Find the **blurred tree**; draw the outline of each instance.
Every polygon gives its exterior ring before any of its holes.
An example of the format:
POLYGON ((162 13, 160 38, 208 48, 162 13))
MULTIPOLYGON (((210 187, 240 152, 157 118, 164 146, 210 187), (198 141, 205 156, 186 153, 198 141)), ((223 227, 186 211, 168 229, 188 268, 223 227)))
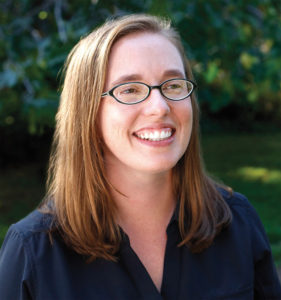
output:
POLYGON ((75 0, 71 1, 63 0, 9 0, 0 2, 0 59, 2 63, 0 70, 0 127, 2 132, 21 131, 27 130, 31 134, 42 134, 46 129, 54 127, 54 115, 57 108, 59 96, 58 85, 58 74, 69 51, 80 38, 109 17, 130 13, 143 12, 170 17, 183 38, 185 47, 192 64, 196 79, 199 85, 198 94, 203 112, 207 116, 215 118, 219 116, 226 119, 240 121, 246 126, 258 119, 280 125, 281 113, 281 2, 277 0, 252 0, 251 2, 239 0, 209 1, 199 0, 148 0, 142 1, 132 0, 128 1, 122 0, 75 0))
POLYGON ((250 5, 245 1, 217 1, 207 2, 200 0, 183 4, 174 17, 178 27, 186 42, 187 49, 194 63, 193 68, 200 87, 199 98, 209 114, 222 112, 226 118, 244 119, 244 124, 250 123, 259 118, 265 121, 280 123, 281 109, 281 58, 279 54, 281 50, 281 37, 279 29, 281 24, 281 3, 277 1, 264 1, 260 0, 252 1, 250 5))

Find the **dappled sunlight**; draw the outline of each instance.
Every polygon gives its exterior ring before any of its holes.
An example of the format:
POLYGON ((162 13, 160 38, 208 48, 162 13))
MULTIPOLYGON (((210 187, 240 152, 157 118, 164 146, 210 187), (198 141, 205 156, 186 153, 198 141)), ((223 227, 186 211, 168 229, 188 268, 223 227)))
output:
POLYGON ((271 183, 275 184, 277 183, 281 183, 281 172, 280 170, 264 168, 265 167, 260 167, 244 166, 246 167, 241 167, 237 169, 229 174, 230 176, 239 177, 243 179, 243 180, 252 181, 258 181, 264 183, 271 183))

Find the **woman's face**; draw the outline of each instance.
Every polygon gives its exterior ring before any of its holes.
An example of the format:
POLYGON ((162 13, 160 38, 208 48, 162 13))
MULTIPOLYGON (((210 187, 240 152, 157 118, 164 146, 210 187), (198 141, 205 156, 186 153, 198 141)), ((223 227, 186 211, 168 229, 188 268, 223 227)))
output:
MULTIPOLYGON (((164 98, 157 89, 153 89, 149 97, 143 102, 132 105, 119 104, 114 98, 108 96, 101 98, 101 102, 99 114, 99 124, 104 146, 104 154, 107 170, 118 170, 130 175, 136 172, 155 174, 171 171, 186 150, 189 142, 192 128, 192 107, 190 97, 180 101, 171 101, 164 98)), ((180 55, 175 46, 166 38, 159 34, 149 33, 138 33, 122 37, 113 47, 109 59, 108 69, 104 91, 108 91, 118 84, 133 81, 139 81, 151 85, 158 85, 166 80, 174 78, 185 78, 184 66, 180 55)))

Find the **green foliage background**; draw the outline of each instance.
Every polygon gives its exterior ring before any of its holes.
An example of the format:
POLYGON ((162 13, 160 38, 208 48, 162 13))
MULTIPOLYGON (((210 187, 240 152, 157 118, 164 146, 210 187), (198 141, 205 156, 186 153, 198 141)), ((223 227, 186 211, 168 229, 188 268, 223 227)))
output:
POLYGON ((42 134, 54 126, 54 115, 58 104, 59 94, 59 72, 69 51, 81 37, 109 18, 129 13, 144 12, 169 17, 182 36, 187 54, 191 61, 198 86, 198 94, 204 117, 208 128, 218 118, 230 126, 240 129, 251 130, 255 124, 262 123, 267 127, 278 127, 281 123, 281 2, 277 0, 254 0, 250 1, 236 0, 215 1, 193 0, 147 0, 143 1, 107 0, 102 1, 78 0, 71 1, 61 0, 12 0, 0 2, 0 58, 1 62, 0 75, 0 131, 3 135, 18 134, 42 134))

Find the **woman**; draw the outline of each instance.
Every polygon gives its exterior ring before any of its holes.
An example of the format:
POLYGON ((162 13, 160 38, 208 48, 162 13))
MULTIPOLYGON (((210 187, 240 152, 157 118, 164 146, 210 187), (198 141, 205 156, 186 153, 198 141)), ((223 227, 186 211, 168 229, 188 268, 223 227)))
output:
POLYGON ((67 59, 65 77, 59 110, 56 119, 57 123, 49 172, 49 188, 47 200, 41 208, 10 228, 1 251, 0 264, 0 294, 3 299, 202 299, 281 299, 281 291, 272 260, 269 244, 261 224, 254 210, 243 196, 221 188, 205 174, 201 163, 198 138, 198 111, 191 71, 178 35, 167 22, 158 18, 144 15, 133 15, 108 22, 80 41, 74 48, 67 59))

